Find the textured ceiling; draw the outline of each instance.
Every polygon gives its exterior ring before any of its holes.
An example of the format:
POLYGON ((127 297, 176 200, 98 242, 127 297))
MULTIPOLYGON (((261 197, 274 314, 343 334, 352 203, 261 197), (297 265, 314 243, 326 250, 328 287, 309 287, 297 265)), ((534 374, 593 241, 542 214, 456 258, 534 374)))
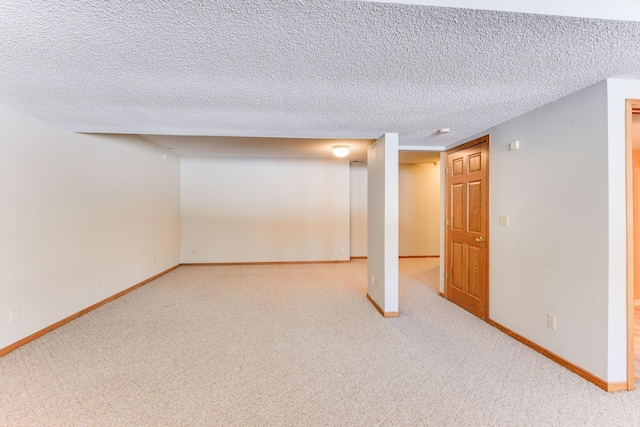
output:
POLYGON ((310 138, 375 138, 386 132, 399 132, 401 145, 444 146, 609 77, 640 78, 640 23, 366 2, 259 0, 160 1, 100 0, 5 0, 0 3, 0 104, 73 131, 138 134, 310 138), (450 127, 451 133, 437 135, 437 128, 450 127))

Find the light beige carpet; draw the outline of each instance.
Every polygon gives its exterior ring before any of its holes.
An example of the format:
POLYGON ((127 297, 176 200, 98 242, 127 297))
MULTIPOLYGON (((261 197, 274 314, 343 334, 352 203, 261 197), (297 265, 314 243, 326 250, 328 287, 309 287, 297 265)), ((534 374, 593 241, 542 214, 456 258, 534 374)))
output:
POLYGON ((404 259, 400 261, 400 318, 383 319, 366 298, 366 261, 358 260, 348 264, 194 267, 185 266, 62 327, 0 359, 0 424, 8 426, 267 426, 425 426, 631 426, 640 424, 640 392, 607 393, 512 339, 437 295, 437 259, 404 259))

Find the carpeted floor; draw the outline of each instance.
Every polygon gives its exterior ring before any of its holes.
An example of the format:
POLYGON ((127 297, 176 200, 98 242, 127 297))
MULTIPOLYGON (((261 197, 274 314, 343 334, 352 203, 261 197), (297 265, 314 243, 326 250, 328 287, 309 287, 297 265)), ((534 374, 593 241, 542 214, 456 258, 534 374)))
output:
POLYGON ((356 260, 349 264, 194 267, 183 267, 52 332, 0 359, 0 424, 4 426, 267 426, 392 426, 640 426, 640 391, 607 393, 514 340, 437 295, 438 259, 401 259, 400 318, 383 319, 366 298, 366 260, 356 260))

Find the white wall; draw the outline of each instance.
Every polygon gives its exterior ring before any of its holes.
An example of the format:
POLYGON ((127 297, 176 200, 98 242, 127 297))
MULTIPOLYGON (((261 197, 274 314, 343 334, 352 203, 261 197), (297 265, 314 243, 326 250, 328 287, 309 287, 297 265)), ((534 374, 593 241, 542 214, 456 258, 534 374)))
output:
POLYGON ((350 213, 351 217, 350 224, 350 235, 351 257, 367 257, 367 163, 351 163, 350 168, 350 213))
POLYGON ((398 306, 398 148, 398 134, 386 134, 376 141, 375 147, 368 150, 368 240, 367 244, 368 262, 368 293, 385 312, 398 312, 398 306))
MULTIPOLYGON (((432 163, 420 163, 418 164, 400 164, 398 173, 399 187, 399 256, 440 256, 440 166, 432 163)), ((367 165, 360 163, 351 163, 351 256, 367 256, 367 165)))
MULTIPOLYGON (((618 254, 610 239, 611 214, 620 221, 620 227, 624 228, 624 204, 616 213, 611 211, 610 197, 611 161, 607 130, 607 85, 602 82, 481 133, 491 135, 490 160, 490 318, 608 382, 624 381, 625 377, 612 373, 608 367, 609 291, 611 256, 615 253, 624 264, 624 253, 618 254), (557 315, 557 331, 547 327, 547 313, 557 315), (502 227, 497 224, 500 213, 510 215, 510 227, 502 227), (521 150, 509 151, 508 144, 520 140, 521 150)), ((615 165, 624 176, 624 162, 618 159, 615 165)), ((625 311, 623 304, 615 309, 625 311)))
POLYGON ((194 158, 182 158, 181 177, 181 263, 260 262, 346 260, 350 258, 349 160, 194 158))
POLYGON ((31 334, 179 263, 179 160, 170 154, 164 161, 162 149, 137 137, 76 134, 0 107, 0 195, 0 349, 5 347, 31 334), (21 312, 19 321, 9 325, 9 309, 17 306, 21 312))
POLYGON ((640 81, 611 79, 607 81, 608 109, 608 133, 609 145, 608 150, 609 236, 608 319, 609 349, 608 372, 613 381, 624 381, 626 377, 626 222, 626 151, 626 99, 640 99, 640 81))
POLYGON ((439 256, 439 249, 440 183, 440 164, 429 163, 399 164, 399 256, 439 256))

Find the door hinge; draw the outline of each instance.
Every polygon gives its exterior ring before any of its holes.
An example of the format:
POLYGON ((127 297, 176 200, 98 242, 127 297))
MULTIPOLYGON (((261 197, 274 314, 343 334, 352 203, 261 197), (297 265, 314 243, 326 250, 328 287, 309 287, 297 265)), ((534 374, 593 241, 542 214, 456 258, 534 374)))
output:
POLYGON ((449 273, 447 272, 445 272, 445 280, 448 280, 449 278, 449 273))
POLYGON ((450 171, 450 168, 447 166, 445 169, 445 174, 448 175, 449 175, 450 171))
POLYGON ((448 228, 450 226, 450 222, 447 218, 445 226, 448 228))

